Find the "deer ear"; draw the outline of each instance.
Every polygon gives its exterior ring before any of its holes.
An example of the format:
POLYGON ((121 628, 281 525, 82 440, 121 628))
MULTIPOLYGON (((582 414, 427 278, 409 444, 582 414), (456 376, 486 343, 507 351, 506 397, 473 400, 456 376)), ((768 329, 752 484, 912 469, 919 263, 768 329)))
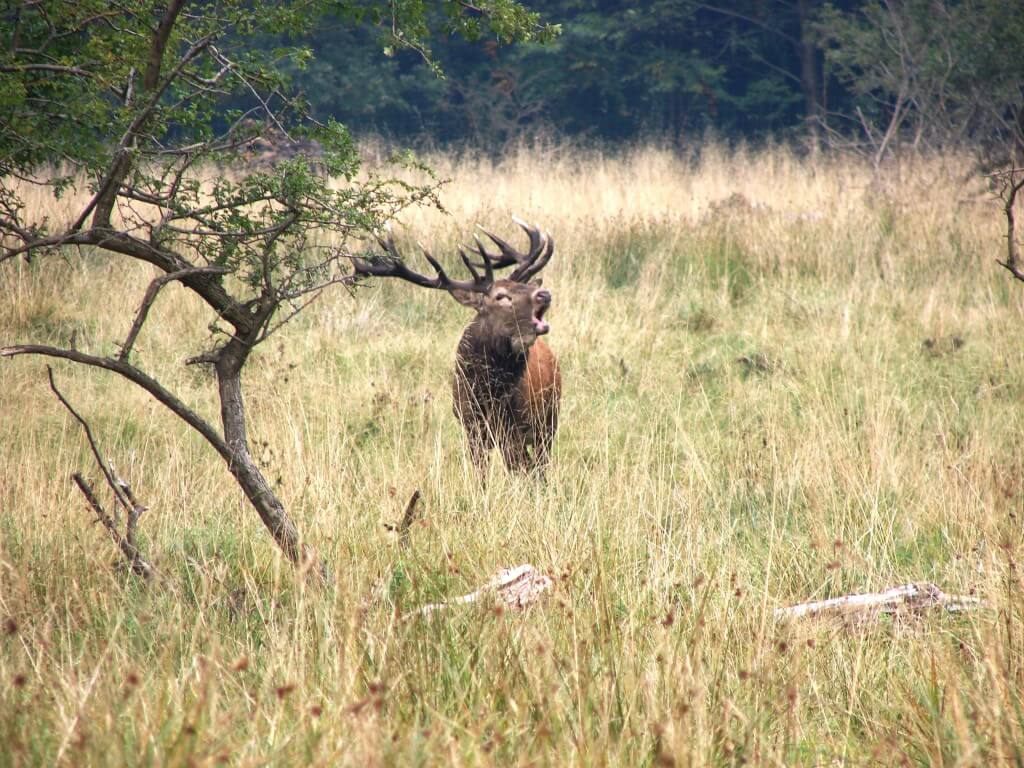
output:
POLYGON ((482 306, 484 294, 472 291, 468 291, 456 288, 449 291, 450 295, 461 304, 474 309, 478 309, 482 306))
POLYGON ((528 283, 532 286, 537 287, 541 287, 543 283, 542 278, 538 278, 535 280, 528 283))

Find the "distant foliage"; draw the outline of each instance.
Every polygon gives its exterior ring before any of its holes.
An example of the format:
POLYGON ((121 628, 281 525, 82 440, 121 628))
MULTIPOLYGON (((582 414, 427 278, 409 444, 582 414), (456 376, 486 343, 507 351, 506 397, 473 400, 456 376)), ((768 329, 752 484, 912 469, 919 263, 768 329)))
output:
POLYGON ((498 144, 528 132, 549 131, 592 138, 620 139, 645 135, 694 135, 709 130, 731 136, 757 137, 798 128, 819 111, 828 93, 832 104, 846 104, 847 91, 824 73, 822 53, 810 23, 822 6, 815 0, 791 3, 738 0, 708 4, 691 0, 658 0, 640 3, 623 0, 555 0, 537 6, 546 21, 560 26, 562 34, 549 45, 498 46, 498 37, 438 39, 431 51, 446 79, 440 80, 418 65, 416 51, 398 52, 385 68, 375 65, 380 40, 365 30, 351 30, 341 23, 321 25, 310 39, 316 62, 297 76, 319 116, 331 115, 356 130, 372 130, 402 138, 498 144))
MULTIPOLYGON (((728 138, 753 140, 810 135, 844 139, 844 145, 886 154, 896 146, 925 148, 972 140, 998 147, 1014 130, 1023 66, 1015 52, 1024 47, 1023 5, 995 0, 840 0, 828 4, 817 0, 723 0, 708 3, 691 0, 554 0, 535 7, 563 32, 551 44, 503 47, 495 33, 473 38, 440 36, 430 52, 443 79, 420 65, 420 51, 393 49, 371 29, 354 29, 341 19, 319 25, 307 41, 317 57, 296 77, 319 117, 333 116, 354 130, 383 133, 405 141, 464 142, 497 147, 524 134, 545 132, 616 141, 644 136, 695 137, 709 131, 728 138), (381 48, 393 56, 379 67, 381 48), (895 135, 884 141, 891 122, 895 135)), ((443 13, 427 14, 443 29, 443 13)))
POLYGON ((845 117, 878 160, 901 145, 920 149, 967 145, 975 149, 985 169, 1020 160, 1024 144, 1024 61, 1019 54, 1024 47, 1024 5, 996 0, 872 0, 853 13, 829 7, 821 17, 818 28, 827 47, 827 60, 856 101, 845 117))

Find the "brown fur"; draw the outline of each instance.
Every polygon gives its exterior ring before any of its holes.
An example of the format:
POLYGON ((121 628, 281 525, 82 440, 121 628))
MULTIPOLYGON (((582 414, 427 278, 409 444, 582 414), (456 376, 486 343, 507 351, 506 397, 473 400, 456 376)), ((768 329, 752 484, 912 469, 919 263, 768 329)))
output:
POLYGON ((514 471, 542 471, 548 462, 558 420, 561 380, 557 361, 550 349, 533 331, 532 319, 535 312, 535 295, 542 292, 536 284, 517 284, 499 280, 489 295, 473 302, 479 314, 464 332, 457 349, 457 364, 453 384, 454 410, 466 430, 472 459, 478 467, 485 467, 489 450, 498 447, 508 468, 514 471), (511 295, 512 304, 494 302, 494 296, 503 294, 511 295))

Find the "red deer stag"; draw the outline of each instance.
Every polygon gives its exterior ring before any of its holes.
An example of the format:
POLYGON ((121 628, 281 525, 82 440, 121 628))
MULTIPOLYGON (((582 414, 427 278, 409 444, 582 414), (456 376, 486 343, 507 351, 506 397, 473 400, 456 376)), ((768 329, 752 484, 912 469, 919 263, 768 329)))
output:
POLYGON ((529 236, 529 252, 521 253, 499 237, 484 231, 501 252, 492 255, 476 237, 476 252, 482 260, 476 264, 461 247, 458 252, 473 278, 469 280, 452 280, 433 256, 423 248, 424 255, 437 273, 431 278, 408 269, 391 237, 378 240, 386 255, 354 261, 357 275, 398 278, 426 288, 445 290, 460 303, 476 310, 476 316, 465 329, 458 345, 453 383, 454 411, 467 433, 471 457, 475 465, 484 472, 490 450, 497 445, 509 470, 542 472, 547 464, 557 424, 561 382, 556 357, 539 337, 549 332, 549 324, 544 318, 553 298, 538 280, 530 281, 549 262, 555 246, 551 236, 514 218, 529 236), (505 279, 495 279, 495 270, 512 266, 516 267, 505 279))

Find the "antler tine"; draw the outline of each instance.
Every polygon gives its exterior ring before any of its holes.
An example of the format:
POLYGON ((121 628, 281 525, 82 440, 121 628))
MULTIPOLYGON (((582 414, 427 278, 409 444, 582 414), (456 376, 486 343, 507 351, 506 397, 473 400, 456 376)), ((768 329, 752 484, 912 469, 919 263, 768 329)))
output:
POLYGON ((482 263, 474 266, 485 268, 488 279, 493 283, 494 277, 494 270, 503 268, 517 262, 507 260, 505 257, 496 256, 489 254, 478 236, 474 235, 474 239, 476 243, 476 250, 480 255, 482 259, 482 263))
POLYGON ((501 256, 494 256, 486 252, 484 247, 478 236, 474 235, 476 241, 478 246, 478 251, 485 260, 491 262, 495 268, 499 269, 520 263, 523 257, 519 252, 504 240, 488 231, 481 228, 481 231, 497 245, 501 251, 501 256))
POLYGON ((546 246, 539 252, 533 261, 529 262, 518 268, 511 274, 509 279, 519 282, 525 282, 541 271, 546 265, 552 257, 554 250, 554 239, 549 233, 542 233, 543 241, 546 246))
POLYGON ((445 272, 442 266, 432 255, 422 243, 417 242, 417 245, 420 249, 427 260, 436 271, 438 280, 440 281, 438 287, 452 283, 452 282, 445 272))
POLYGON ((379 245, 391 259, 402 260, 398 251, 392 235, 389 230, 385 238, 378 234, 375 236, 379 245))
POLYGON ((374 260, 352 257, 356 276, 395 277, 422 287, 452 291, 459 290, 474 292, 487 292, 492 284, 485 279, 481 280, 479 274, 472 268, 473 281, 452 280, 446 273, 441 265, 422 244, 418 244, 427 260, 436 271, 436 275, 432 278, 409 269, 402 258, 390 233, 386 238, 377 235, 378 242, 387 257, 374 260))
POLYGON ((460 257, 472 275, 475 281, 479 281, 480 277, 464 248, 460 246, 458 250, 460 257))
POLYGON ((530 241, 530 251, 529 253, 532 258, 536 258, 544 246, 545 236, 537 226, 532 226, 523 220, 513 215, 512 220, 526 232, 530 241))
POLYGON ((485 235, 499 247, 502 255, 498 256, 489 254, 478 237, 474 236, 477 244, 477 251, 482 257, 484 264, 490 264, 496 269, 515 265, 516 269, 509 275, 509 279, 518 282, 524 282, 541 270, 550 259, 553 253, 553 239, 537 226, 533 226, 513 215, 513 221, 527 233, 530 243, 529 251, 525 254, 518 251, 501 238, 486 230, 481 228, 485 235))
POLYGON ((483 265, 474 265, 465 250, 461 247, 459 249, 460 256, 473 276, 475 281, 479 281, 480 279, 475 267, 480 266, 484 267, 485 273, 484 281, 489 287, 494 281, 494 275, 492 263, 478 243, 478 248, 483 255, 483 265))

